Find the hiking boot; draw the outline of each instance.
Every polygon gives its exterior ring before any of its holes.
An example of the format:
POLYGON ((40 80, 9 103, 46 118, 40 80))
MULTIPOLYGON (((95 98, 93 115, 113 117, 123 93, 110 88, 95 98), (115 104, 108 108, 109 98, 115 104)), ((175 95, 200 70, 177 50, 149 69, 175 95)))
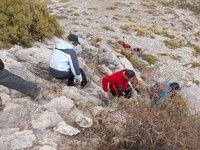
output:
POLYGON ((41 89, 42 88, 38 87, 34 90, 34 94, 32 95, 28 95, 34 100, 36 100, 40 93, 41 89))
POLYGON ((42 100, 44 100, 45 98, 45 100, 49 98, 48 95, 49 94, 47 90, 43 88, 40 88, 39 86, 38 93, 38 94, 36 98, 34 98, 35 101, 42 100))

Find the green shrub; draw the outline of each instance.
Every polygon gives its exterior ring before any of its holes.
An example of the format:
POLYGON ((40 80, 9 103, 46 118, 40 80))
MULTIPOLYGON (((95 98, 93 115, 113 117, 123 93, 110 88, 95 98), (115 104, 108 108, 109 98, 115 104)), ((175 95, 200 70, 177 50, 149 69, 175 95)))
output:
POLYGON ((49 14, 49 13, 45 4, 37 0, 0 0, 1 5, 0 6, 0 29, 1 27, 0 34, 0 45, 8 46, 10 44, 22 44, 26 46, 30 46, 32 41, 35 40, 46 38, 50 38, 54 36, 54 35, 58 36, 62 35, 63 32, 61 28, 57 22, 55 17, 49 14))
POLYGON ((111 6, 109 7, 107 7, 106 10, 115 10, 119 7, 111 6))
POLYGON ((103 26, 102 28, 106 30, 107 31, 115 32, 115 31, 112 27, 108 26, 103 26))
POLYGON ((131 58, 133 54, 129 51, 125 49, 121 49, 121 52, 120 53, 126 57, 128 59, 130 59, 131 58))
POLYGON ((143 69, 146 65, 145 63, 138 59, 136 58, 132 57, 130 58, 129 59, 129 60, 134 68, 135 68, 139 70, 143 69))
POLYGON ((179 60, 177 61, 181 60, 182 57, 181 56, 177 56, 172 54, 170 55, 169 55, 171 59, 175 60, 179 60))
POLYGON ((183 41, 182 40, 177 38, 172 38, 174 39, 166 40, 164 41, 165 45, 166 46, 171 49, 174 49, 179 48, 183 46, 183 41))
POLYGON ((155 64, 158 59, 154 56, 150 54, 143 54, 142 57, 142 59, 146 61, 150 64, 155 64))
POLYGON ((200 54, 200 46, 196 45, 192 47, 195 49, 195 50, 197 54, 200 54))
POLYGON ((164 56, 168 56, 168 54, 166 53, 160 53, 157 55, 164 56))
POLYGON ((191 63, 185 64, 184 66, 192 65, 191 66, 191 68, 196 68, 196 67, 200 68, 200 63, 198 62, 193 62, 191 63))

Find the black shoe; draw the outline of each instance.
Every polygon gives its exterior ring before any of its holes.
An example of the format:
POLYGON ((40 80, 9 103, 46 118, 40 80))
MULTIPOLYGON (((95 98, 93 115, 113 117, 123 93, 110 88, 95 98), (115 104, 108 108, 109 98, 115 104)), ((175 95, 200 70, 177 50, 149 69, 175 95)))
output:
POLYGON ((67 85, 68 86, 75 86, 75 85, 74 81, 73 83, 68 82, 67 85))
POLYGON ((37 101, 38 100, 39 100, 41 93, 41 87, 38 87, 36 91, 34 97, 33 95, 32 99, 37 101))

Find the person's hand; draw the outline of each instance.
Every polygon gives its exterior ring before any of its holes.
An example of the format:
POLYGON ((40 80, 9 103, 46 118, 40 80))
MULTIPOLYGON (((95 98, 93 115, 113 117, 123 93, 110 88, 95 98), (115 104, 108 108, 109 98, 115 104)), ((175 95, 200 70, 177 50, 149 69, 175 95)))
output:
POLYGON ((109 98, 109 96, 108 92, 104 92, 104 96, 107 98, 109 98))

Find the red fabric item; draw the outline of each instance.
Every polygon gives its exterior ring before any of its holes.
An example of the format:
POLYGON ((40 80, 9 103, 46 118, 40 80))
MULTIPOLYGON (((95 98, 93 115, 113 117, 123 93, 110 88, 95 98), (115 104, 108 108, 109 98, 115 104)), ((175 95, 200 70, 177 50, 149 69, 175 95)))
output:
POLYGON ((108 92, 110 88, 110 92, 118 92, 116 93, 120 94, 125 90, 127 89, 128 85, 128 81, 124 76, 124 72, 128 69, 123 69, 123 70, 116 72, 110 75, 105 76, 102 80, 102 87, 105 92, 108 92), (108 87, 109 84, 109 89, 108 87))
POLYGON ((128 44, 124 42, 123 44, 123 48, 130 48, 132 47, 128 44))

